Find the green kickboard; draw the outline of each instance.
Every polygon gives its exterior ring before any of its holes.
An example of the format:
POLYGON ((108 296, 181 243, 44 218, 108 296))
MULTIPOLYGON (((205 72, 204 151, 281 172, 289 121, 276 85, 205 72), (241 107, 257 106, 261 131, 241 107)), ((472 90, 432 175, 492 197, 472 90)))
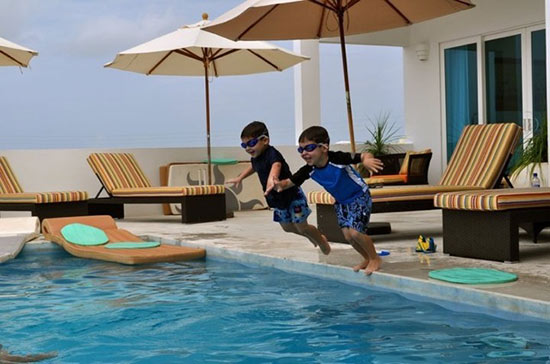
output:
POLYGON ((101 245, 107 243, 109 239, 106 234, 102 230, 92 226, 76 223, 65 225, 61 230, 61 233, 66 240, 71 243, 78 245, 88 246, 92 246, 101 245))
POLYGON ((430 278, 453 283, 466 284, 486 284, 505 283, 514 281, 518 279, 516 274, 509 273, 492 269, 474 268, 452 268, 450 269, 443 269, 431 271, 428 273, 430 278))
POLYGON ((110 243, 106 245, 105 244, 105 248, 112 249, 139 249, 152 248, 160 246, 160 242, 118 242, 114 243, 110 243))
MULTIPOLYGON (((218 165, 230 165, 237 164, 238 162, 238 161, 234 159, 218 158, 217 159, 213 159, 211 160, 211 164, 218 165)), ((204 163, 206 163, 209 161, 207 160, 203 160, 204 163)))

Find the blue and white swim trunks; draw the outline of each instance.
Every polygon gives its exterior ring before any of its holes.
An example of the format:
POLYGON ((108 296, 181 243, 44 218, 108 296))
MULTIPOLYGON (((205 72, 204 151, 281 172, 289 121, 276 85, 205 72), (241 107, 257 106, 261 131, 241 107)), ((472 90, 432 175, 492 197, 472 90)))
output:
POLYGON ((301 223, 307 220, 308 216, 311 214, 311 210, 308 205, 307 200, 301 188, 298 193, 298 198, 292 201, 289 207, 285 209, 274 208, 274 214, 273 221, 281 223, 301 223))
POLYGON ((372 200, 369 192, 358 197, 350 203, 346 204, 341 204, 337 202, 334 204, 339 226, 342 228, 351 228, 366 235, 368 222, 369 222, 372 209, 372 200))

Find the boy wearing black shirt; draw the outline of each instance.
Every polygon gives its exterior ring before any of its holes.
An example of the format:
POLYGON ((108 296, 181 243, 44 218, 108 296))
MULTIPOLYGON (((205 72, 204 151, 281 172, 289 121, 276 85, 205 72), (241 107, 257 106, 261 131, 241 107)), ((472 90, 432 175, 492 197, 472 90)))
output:
POLYGON ((292 175, 288 165, 279 151, 269 144, 269 133, 265 124, 258 121, 254 121, 246 126, 241 133, 242 146, 251 156, 251 165, 236 178, 226 181, 237 186, 245 178, 256 172, 264 191, 270 191, 266 196, 267 203, 274 211, 274 221, 279 223, 284 231, 298 234, 308 238, 314 246, 319 246, 324 255, 330 254, 330 246, 325 236, 321 234, 317 228, 307 223, 307 218, 311 212, 303 191, 298 187, 292 187, 281 192, 273 191, 273 181, 288 178, 292 175))

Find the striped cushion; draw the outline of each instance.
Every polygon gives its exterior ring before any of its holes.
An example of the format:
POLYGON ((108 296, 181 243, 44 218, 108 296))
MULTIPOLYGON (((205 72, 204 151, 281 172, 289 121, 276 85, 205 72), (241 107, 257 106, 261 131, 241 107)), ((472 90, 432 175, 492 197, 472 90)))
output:
MULTIPOLYGON (((509 156, 513 151, 521 133, 521 128, 513 123, 470 125, 465 127, 439 185, 429 186, 405 186, 385 187, 381 189, 370 189, 373 202, 384 202, 431 199, 438 193, 443 192, 485 189, 494 187, 501 173, 509 156)), ((334 199, 325 191, 316 191, 308 193, 308 198, 311 203, 328 204, 334 203, 334 199)))
MULTIPOLYGON (((378 189, 369 189, 374 203, 381 202, 399 201, 420 200, 426 200, 433 199, 437 193, 451 191, 461 191, 467 188, 473 190, 480 189, 477 187, 451 186, 444 186, 417 185, 413 186, 390 186, 378 189)), ((333 204, 335 201, 333 197, 326 191, 314 191, 308 193, 308 201, 313 204, 333 204)))
POLYGON ((19 193, 23 192, 23 191, 7 160, 4 156, 0 156, 0 193, 19 193))
POLYGON ((437 194, 434 199, 434 206, 447 209, 481 211, 498 211, 512 209, 539 207, 550 207, 550 188, 523 188, 519 189, 498 189, 478 191, 471 191, 444 193, 437 194))
POLYGON ((408 178, 409 177, 405 174, 396 174, 392 175, 379 175, 364 179, 366 183, 370 185, 379 184, 400 184, 398 183, 404 184, 407 182, 408 178))
POLYGON ((9 194, 1 193, 0 196, 0 203, 34 203, 41 204, 50 203, 67 202, 86 201, 88 198, 88 193, 84 191, 69 191, 65 192, 54 192, 32 193, 7 193, 9 194))
POLYGON ((430 150, 429 148, 421 151, 407 151, 400 168, 399 174, 402 174, 407 175, 408 173, 408 167, 410 156, 411 155, 425 154, 432 153, 431 148, 430 150))
POLYGON ((316 204, 333 204, 335 203, 335 199, 328 192, 324 191, 312 191, 307 194, 307 198, 309 202, 309 203, 316 204))
POLYGON ((107 191, 112 193, 113 190, 123 188, 138 188, 151 187, 151 184, 137 163, 133 155, 128 153, 92 153, 87 160, 94 172, 101 180, 107 191))
POLYGON ((225 194, 225 187, 222 185, 207 185, 205 186, 178 186, 139 188, 132 188, 116 189, 112 191, 112 195, 118 197, 159 197, 182 196, 208 195, 217 194, 225 194))
POLYGON ((505 123, 501 124, 470 125, 465 127, 439 184, 444 185, 475 186, 487 189, 494 187, 504 167, 508 157, 513 151, 520 136, 521 128, 513 123, 505 123))

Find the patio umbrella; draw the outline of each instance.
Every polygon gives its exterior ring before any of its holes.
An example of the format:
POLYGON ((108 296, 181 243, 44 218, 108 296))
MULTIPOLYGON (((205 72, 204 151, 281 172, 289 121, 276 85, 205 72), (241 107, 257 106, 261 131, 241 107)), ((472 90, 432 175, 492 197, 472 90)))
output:
POLYGON ((184 26, 175 31, 120 53, 116 57, 113 61, 104 66, 108 67, 150 75, 204 76, 206 103, 206 121, 208 168, 208 183, 212 184, 211 167, 210 120, 209 91, 209 76, 236 75, 241 75, 274 71, 281 71, 309 58, 285 50, 265 42, 253 41, 233 41, 202 30, 207 23, 208 16, 204 13, 202 21, 193 25, 184 26))
POLYGON ((19 45, 0 37, 0 66, 14 66, 27 67, 31 58, 34 56, 38 55, 38 52, 32 50, 19 45))
POLYGON ((474 7, 469 0, 248 0, 214 20, 206 29, 207 30, 231 39, 240 40, 272 40, 295 39, 313 39, 339 36, 340 40, 346 97, 349 133, 352 151, 355 152, 355 143, 345 44, 345 35, 350 35, 384 30, 408 25, 474 7))

